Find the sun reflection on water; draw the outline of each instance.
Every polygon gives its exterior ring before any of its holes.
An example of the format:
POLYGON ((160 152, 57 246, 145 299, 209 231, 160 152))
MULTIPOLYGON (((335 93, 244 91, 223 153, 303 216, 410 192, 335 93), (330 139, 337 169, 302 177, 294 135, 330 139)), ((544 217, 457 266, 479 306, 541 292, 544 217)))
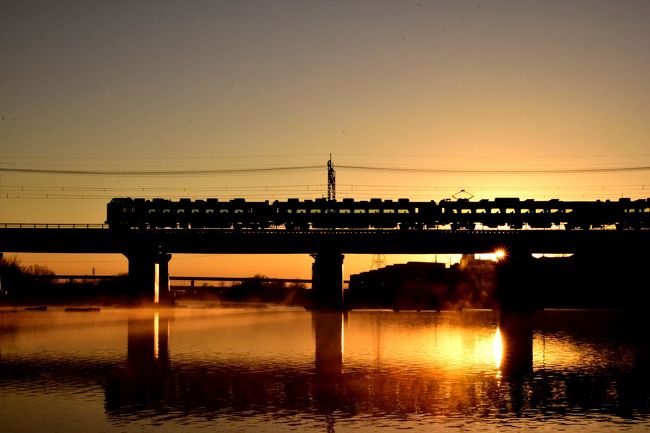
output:
POLYGON ((159 357, 159 312, 156 311, 154 315, 154 336, 153 334, 154 340, 153 349, 154 351, 153 356, 154 354, 154 359, 158 359, 159 357))
POLYGON ((496 370, 500 370, 502 361, 503 353, 503 342, 501 333, 499 327, 497 327, 494 337, 493 344, 493 353, 496 370))

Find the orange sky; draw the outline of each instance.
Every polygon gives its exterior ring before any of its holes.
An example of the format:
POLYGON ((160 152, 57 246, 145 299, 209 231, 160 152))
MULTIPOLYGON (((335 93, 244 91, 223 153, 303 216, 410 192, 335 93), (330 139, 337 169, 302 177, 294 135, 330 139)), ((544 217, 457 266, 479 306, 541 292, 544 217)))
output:
MULTIPOLYGON (((320 197, 326 193, 326 162, 331 152, 335 165, 496 170, 650 166, 650 75, 650 3, 641 0, 549 2, 506 0, 491 2, 363 1, 316 2, 283 1, 114 3, 110 2, 4 2, 0 7, 0 205, 0 222, 103 223, 106 203, 113 196, 275 199, 320 197), (144 176, 20 174, 1 169, 23 168, 157 171, 305 165, 323 166, 317 170, 244 175, 178 176, 144 176)), ((443 199, 464 188, 480 199, 514 195, 522 198, 599 199, 650 196, 650 171, 591 174, 485 175, 411 174, 340 169, 336 171, 339 197, 443 199)), ((249 274, 295 277, 308 277, 310 258, 178 257, 172 260, 172 273, 249 274)), ((58 272, 123 271, 127 268, 122 257, 20 256, 25 263, 45 261, 58 272)), ((346 274, 369 268, 370 257, 347 257, 346 274)))

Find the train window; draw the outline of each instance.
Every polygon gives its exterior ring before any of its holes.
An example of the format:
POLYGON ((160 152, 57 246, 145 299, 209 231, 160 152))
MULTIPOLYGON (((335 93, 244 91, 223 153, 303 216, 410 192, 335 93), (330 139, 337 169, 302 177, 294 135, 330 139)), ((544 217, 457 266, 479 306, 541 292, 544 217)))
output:
POLYGON ((492 208, 491 210, 490 208, 490 212, 491 214, 495 214, 500 213, 500 209, 496 208, 492 208))
POLYGON ((376 214, 381 212, 380 211, 379 209, 369 209, 369 211, 368 212, 372 214, 376 214))
POLYGON ((220 209, 220 213, 222 214, 226 214, 229 213, 228 209, 220 209))
POLYGON ((307 213, 306 209, 297 209, 296 212, 298 214, 302 214, 307 213))
POLYGON ((163 214, 167 214, 171 212, 171 210, 169 209, 163 209, 163 214))
POLYGON ((215 213, 215 210, 213 209, 206 209, 206 214, 211 214, 215 213))
POLYGON ((287 209, 287 213, 289 214, 293 213, 293 210, 291 209, 287 209))
POLYGON ((452 212, 453 214, 457 214, 458 213, 458 209, 453 209, 452 212))
POLYGON ((388 214, 392 214, 396 212, 395 211, 394 209, 384 209, 383 212, 388 214))
POLYGON ((240 214, 244 213, 243 209, 235 209, 234 212, 236 214, 240 214))
POLYGON ((185 209, 178 209, 177 212, 179 214, 185 213, 185 209))
POLYGON ((573 213, 573 209, 565 209, 565 213, 573 213))
POLYGON ((350 209, 341 209, 340 208, 339 213, 345 214, 347 214, 351 213, 350 209))
POLYGON ((471 209, 461 209, 461 214, 471 214, 471 209))
POLYGON ((478 214, 484 214, 486 213, 486 209, 477 209, 476 212, 478 214))
POLYGON ((544 209, 535 209, 535 213, 543 213, 544 211, 544 209))
POLYGON ((319 209, 312 209, 311 208, 310 213, 315 214, 321 213, 321 210, 319 209))
POLYGON ((360 214, 365 213, 365 210, 363 209, 354 209, 354 213, 356 214, 360 214))
POLYGON ((529 209, 522 209, 521 212, 523 214, 527 214, 531 213, 531 210, 529 209))
POLYGON ((516 213, 516 210, 513 208, 507 208, 506 210, 506 214, 512 214, 516 213))
POLYGON ((402 214, 406 214, 410 212, 409 211, 408 209, 398 209, 398 213, 402 214))
POLYGON ((553 213, 558 213, 559 210, 555 208, 553 209, 551 209, 550 212, 553 213))
POLYGON ((157 211, 154 209, 149 209, 148 211, 151 215, 151 213, 155 213, 157 211))
POLYGON ((191 212, 192 214, 196 214, 200 213, 200 210, 198 209, 192 209, 191 212))
POLYGON ((644 213, 650 213, 650 208, 645 208, 644 211, 644 213))

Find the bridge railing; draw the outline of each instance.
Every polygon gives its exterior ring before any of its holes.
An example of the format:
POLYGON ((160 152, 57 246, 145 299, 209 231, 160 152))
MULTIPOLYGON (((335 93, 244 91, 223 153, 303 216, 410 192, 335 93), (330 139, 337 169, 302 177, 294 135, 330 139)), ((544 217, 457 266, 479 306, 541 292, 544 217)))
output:
POLYGON ((54 223, 0 223, 0 228, 34 229, 103 229, 107 229, 110 227, 106 224, 101 224, 97 223, 93 224, 67 223, 58 224, 54 223))

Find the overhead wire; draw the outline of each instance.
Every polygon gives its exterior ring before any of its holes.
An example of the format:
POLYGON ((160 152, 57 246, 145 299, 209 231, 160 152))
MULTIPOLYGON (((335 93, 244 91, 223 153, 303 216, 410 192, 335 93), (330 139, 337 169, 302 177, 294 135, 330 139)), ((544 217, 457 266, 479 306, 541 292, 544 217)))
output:
POLYGON ((440 174, 478 174, 482 175, 493 174, 512 174, 516 175, 539 174, 568 174, 591 173, 633 172, 638 171, 650 171, 650 166, 629 166, 588 168, 546 169, 456 169, 434 168, 398 167, 372 166, 360 165, 345 165, 337 164, 336 168, 341 169, 390 172, 411 173, 440 174))
MULTIPOLYGON (((71 175, 131 176, 195 176, 263 173, 284 172, 312 170, 323 170, 322 165, 297 165, 293 166, 278 166, 235 168, 215 168, 206 169, 202 168, 153 170, 144 170, 92 169, 81 170, 73 169, 58 169, 30 167, 0 166, 0 172, 13 173, 71 175)), ((373 171, 404 173, 437 174, 469 174, 494 175, 562 174, 599 173, 629 172, 650 171, 650 165, 570 168, 515 169, 484 169, 408 167, 337 164, 336 168, 344 170, 373 171)))
POLYGON ((34 167, 0 167, 0 172, 15 173, 44 174, 73 175, 92 175, 115 176, 187 176, 229 174, 240 174, 263 173, 277 172, 298 171, 322 169, 322 166, 312 165, 310 166, 288 166, 266 167, 236 168, 210 169, 158 170, 84 170, 62 169, 32 168, 34 167))

